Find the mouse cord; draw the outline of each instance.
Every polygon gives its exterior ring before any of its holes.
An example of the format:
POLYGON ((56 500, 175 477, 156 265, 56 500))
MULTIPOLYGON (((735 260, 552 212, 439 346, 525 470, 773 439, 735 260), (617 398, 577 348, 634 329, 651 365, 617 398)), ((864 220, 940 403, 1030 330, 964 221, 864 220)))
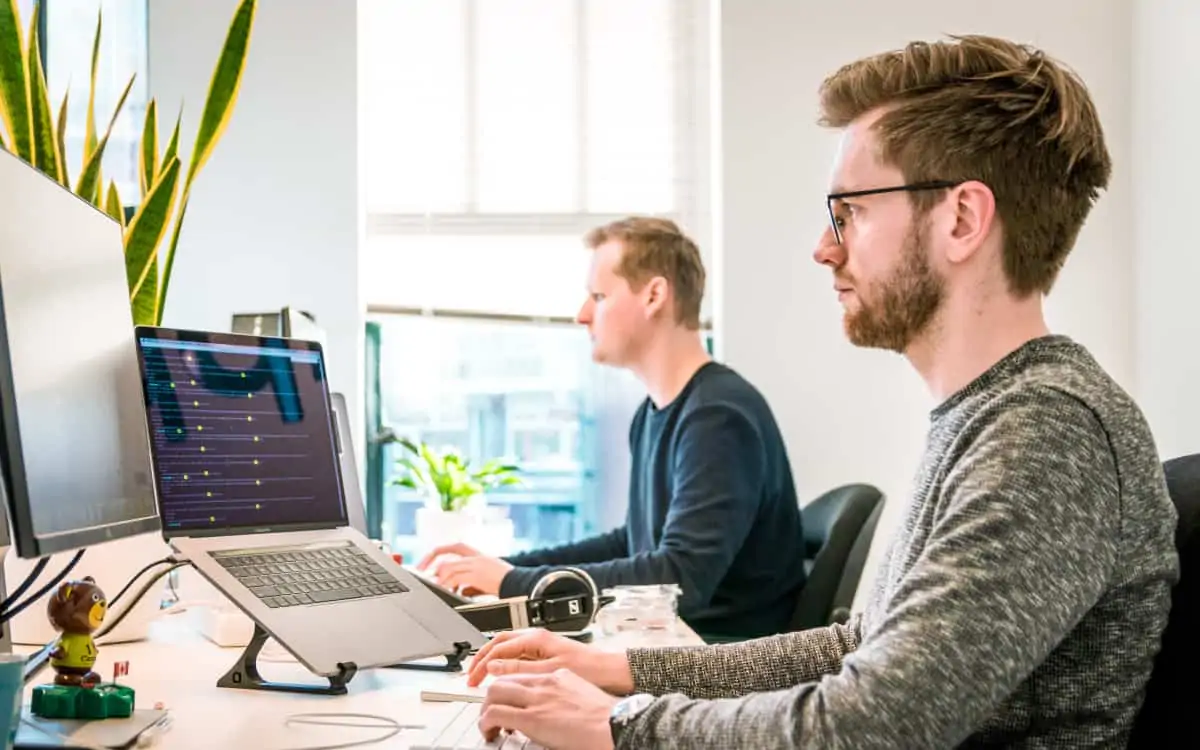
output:
POLYGON ((336 750, 378 743, 390 739, 406 729, 425 729, 424 725, 403 724, 389 717, 368 714, 352 713, 303 713, 291 715, 285 719, 285 726, 300 724, 386 730, 385 734, 377 737, 331 745, 307 746, 298 750, 336 750))

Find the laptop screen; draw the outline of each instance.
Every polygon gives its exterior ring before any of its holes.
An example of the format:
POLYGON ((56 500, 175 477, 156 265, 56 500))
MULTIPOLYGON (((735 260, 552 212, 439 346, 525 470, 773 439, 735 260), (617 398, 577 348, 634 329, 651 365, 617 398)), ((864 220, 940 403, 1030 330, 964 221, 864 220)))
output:
POLYGON ((166 536, 211 532, 260 531, 343 525, 345 518, 322 351, 317 343, 278 338, 140 327, 137 336, 163 530, 166 536))

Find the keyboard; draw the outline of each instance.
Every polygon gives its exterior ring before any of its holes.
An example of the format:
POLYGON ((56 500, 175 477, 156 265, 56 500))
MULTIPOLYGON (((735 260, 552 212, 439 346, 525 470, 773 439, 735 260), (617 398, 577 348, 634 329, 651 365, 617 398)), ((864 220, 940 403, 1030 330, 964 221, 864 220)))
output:
POLYGON ((279 547, 211 553, 213 559, 269 607, 276 608, 372 597, 407 592, 407 588, 362 550, 352 543, 345 543, 317 548, 279 547))
POLYGON ((500 735, 494 742, 486 742, 478 728, 478 720, 482 704, 462 702, 450 704, 451 714, 449 720, 440 725, 428 726, 410 736, 409 750, 546 750, 543 746, 538 744, 519 734, 500 735))

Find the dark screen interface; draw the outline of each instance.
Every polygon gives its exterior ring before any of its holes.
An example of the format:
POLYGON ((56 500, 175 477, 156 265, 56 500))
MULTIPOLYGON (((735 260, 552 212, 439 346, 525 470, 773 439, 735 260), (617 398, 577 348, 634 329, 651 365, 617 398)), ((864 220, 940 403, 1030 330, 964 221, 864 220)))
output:
POLYGON ((286 341, 267 340, 267 347, 142 338, 140 342, 164 529, 175 530, 232 527, 277 527, 285 524, 342 522, 344 516, 320 353, 314 350, 289 348, 286 341))

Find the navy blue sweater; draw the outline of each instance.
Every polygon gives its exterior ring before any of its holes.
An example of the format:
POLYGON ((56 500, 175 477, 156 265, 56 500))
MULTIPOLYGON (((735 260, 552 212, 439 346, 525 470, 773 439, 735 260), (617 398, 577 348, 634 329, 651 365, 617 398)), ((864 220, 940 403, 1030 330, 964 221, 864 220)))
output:
POLYGON ((752 385, 728 367, 711 361, 698 370, 678 397, 660 410, 647 398, 636 413, 629 430, 632 465, 626 523, 617 529, 576 543, 507 557, 515 567, 502 581, 500 596, 527 595, 539 578, 555 565, 576 565, 587 571, 601 588, 624 584, 677 583, 681 586, 680 615, 701 635, 752 637, 785 631, 805 579, 800 513, 790 466, 780 432, 766 401, 752 385))

